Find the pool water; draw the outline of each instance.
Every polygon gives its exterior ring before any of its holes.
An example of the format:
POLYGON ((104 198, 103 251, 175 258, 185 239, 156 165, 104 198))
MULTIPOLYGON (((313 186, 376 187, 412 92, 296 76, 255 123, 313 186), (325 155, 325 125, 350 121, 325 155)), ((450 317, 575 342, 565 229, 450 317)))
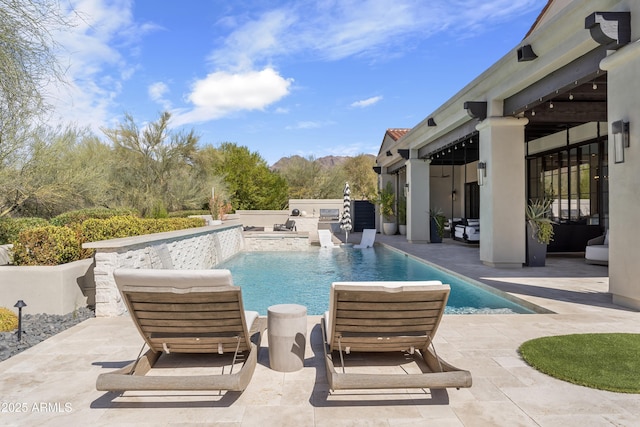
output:
POLYGON ((268 307, 275 304, 294 303, 306 306, 309 315, 319 315, 328 310, 330 284, 336 281, 404 281, 437 280, 450 285, 451 291, 445 313, 459 314, 490 313, 532 313, 534 312, 500 296, 406 255, 377 245, 374 249, 354 249, 349 247, 337 249, 326 248, 302 252, 242 252, 217 267, 229 269, 232 273, 234 284, 241 287, 245 309, 258 311, 262 315, 266 315, 268 307))

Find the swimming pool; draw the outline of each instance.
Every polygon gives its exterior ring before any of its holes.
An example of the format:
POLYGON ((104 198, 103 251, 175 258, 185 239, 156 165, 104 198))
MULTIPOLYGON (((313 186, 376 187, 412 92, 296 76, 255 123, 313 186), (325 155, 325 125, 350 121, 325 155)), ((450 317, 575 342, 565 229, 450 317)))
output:
POLYGON ((330 284, 335 281, 438 280, 451 286, 451 292, 445 313, 459 314, 490 313, 535 313, 530 310, 509 300, 413 258, 391 249, 377 246, 375 248, 362 250, 350 248, 330 249, 326 248, 301 252, 242 252, 217 267, 231 270, 235 284, 241 287, 245 309, 258 311, 262 315, 266 315, 268 307, 275 304, 294 303, 306 306, 309 315, 323 314, 328 308, 330 284))

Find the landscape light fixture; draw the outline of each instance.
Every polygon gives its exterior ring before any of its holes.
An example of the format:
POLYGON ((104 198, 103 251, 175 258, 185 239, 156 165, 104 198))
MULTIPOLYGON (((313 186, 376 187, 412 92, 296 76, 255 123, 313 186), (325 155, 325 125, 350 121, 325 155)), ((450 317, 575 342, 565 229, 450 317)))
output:
POLYGON ((18 300, 14 306, 14 307, 18 308, 18 329, 17 331, 18 341, 21 341, 22 329, 22 308, 27 306, 27 304, 22 300, 18 300))

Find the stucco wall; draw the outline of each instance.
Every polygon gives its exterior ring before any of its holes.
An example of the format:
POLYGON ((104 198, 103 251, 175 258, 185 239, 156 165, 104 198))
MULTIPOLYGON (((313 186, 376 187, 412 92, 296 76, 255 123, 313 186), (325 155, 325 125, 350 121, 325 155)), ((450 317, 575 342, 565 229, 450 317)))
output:
MULTIPOLYGON (((640 47, 637 41, 622 48, 603 60, 601 66, 608 71, 608 108, 609 130, 611 132, 611 123, 618 120, 628 121, 630 125, 630 140, 629 147, 624 149, 624 163, 614 163, 614 152, 613 135, 609 134, 609 202, 610 224, 609 269, 609 286, 615 303, 640 309, 640 263, 638 263, 638 243, 640 239, 640 229, 637 223, 637 214, 640 210, 640 193, 637 186, 640 167, 640 92, 638 85, 630 83, 637 81, 640 70, 640 47)), ((640 13, 640 4, 631 11, 632 18, 640 13)), ((638 34, 632 36, 637 39, 638 34)))
POLYGON ((0 307, 12 308, 18 300, 23 300, 27 305, 22 311, 26 314, 33 314, 42 313, 63 315, 70 313, 79 308, 93 303, 94 286, 93 275, 93 259, 88 259, 57 266, 0 266, 0 307))

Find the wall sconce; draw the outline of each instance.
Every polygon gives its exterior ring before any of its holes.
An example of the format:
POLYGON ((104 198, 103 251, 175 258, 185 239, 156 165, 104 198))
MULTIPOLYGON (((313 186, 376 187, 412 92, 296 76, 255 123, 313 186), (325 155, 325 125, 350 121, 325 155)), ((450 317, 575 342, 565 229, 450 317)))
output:
POLYGON ((386 156, 392 156, 392 152, 389 150, 387 151, 386 152, 386 156))
POLYGON ((429 127, 433 127, 437 126, 435 121, 434 118, 430 117, 427 120, 427 126, 429 127))
POLYGON ((455 189, 452 192, 452 200, 455 201, 456 201, 456 197, 457 193, 455 189))
POLYGON ((407 183, 409 182, 405 183, 404 188, 404 196, 407 197, 409 192, 409 183, 407 183))
POLYGON ((620 120, 612 123, 612 129, 614 148, 614 159, 615 163, 624 163, 624 148, 629 148, 629 122, 620 120))
POLYGON ((486 163, 484 162, 479 162, 477 167, 477 171, 478 185, 481 186, 484 184, 484 179, 486 176, 486 163))

